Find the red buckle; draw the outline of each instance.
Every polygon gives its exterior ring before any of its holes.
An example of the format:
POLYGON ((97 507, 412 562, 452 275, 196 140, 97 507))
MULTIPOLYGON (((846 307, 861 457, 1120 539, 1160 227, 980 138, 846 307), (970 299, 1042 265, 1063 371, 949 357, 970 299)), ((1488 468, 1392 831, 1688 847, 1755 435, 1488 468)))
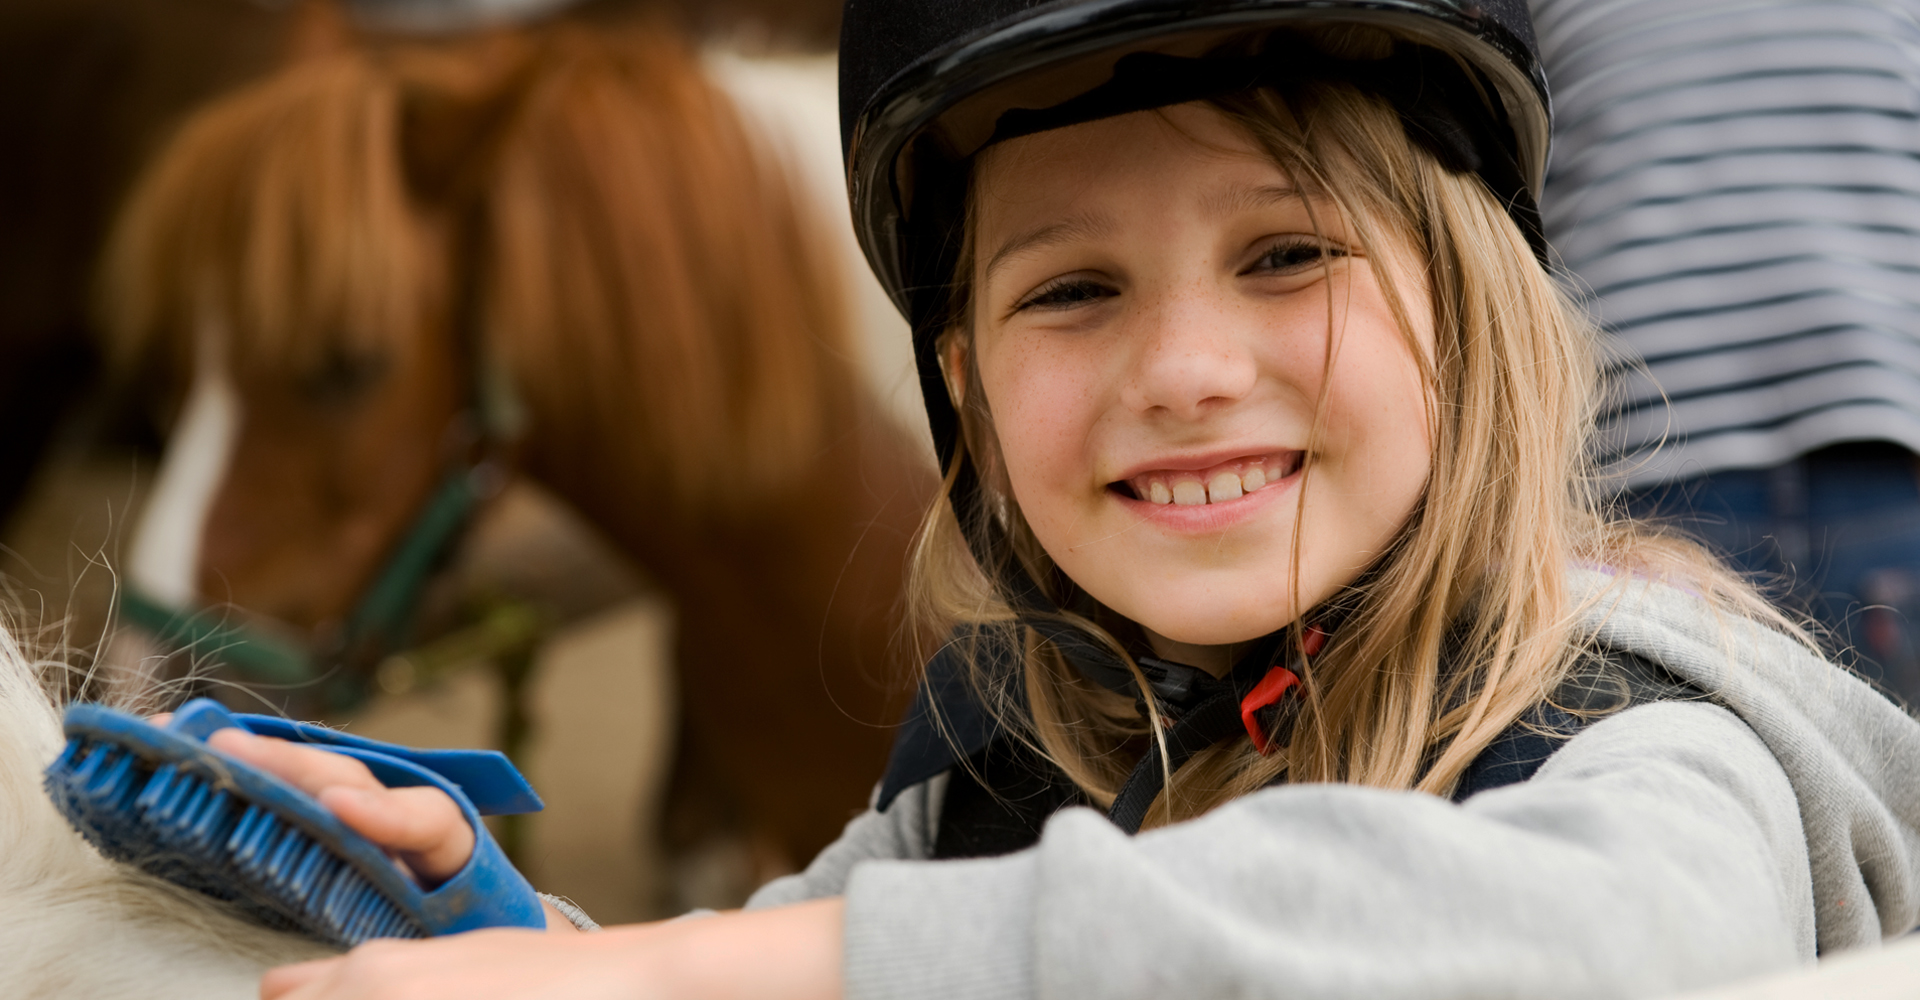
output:
POLYGON ((1299 684, 1299 679, 1295 673, 1285 667, 1275 665, 1241 702, 1241 719, 1257 751, 1263 755, 1269 752, 1269 735, 1257 716, 1259 711, 1277 703, 1293 688, 1299 684))
MULTIPOLYGON (((1271 735, 1266 732, 1257 715, 1259 711, 1277 703, 1300 683, 1298 676, 1286 667, 1274 666, 1241 702, 1241 718, 1256 750, 1263 755, 1269 752, 1271 735)), ((1308 625, 1302 638, 1303 651, 1307 657, 1313 657, 1323 649, 1329 637, 1328 633, 1318 625, 1308 625)))
POLYGON ((1328 639, 1328 633, 1318 625, 1310 625, 1302 638, 1302 647, 1306 656, 1313 657, 1321 651, 1328 639))

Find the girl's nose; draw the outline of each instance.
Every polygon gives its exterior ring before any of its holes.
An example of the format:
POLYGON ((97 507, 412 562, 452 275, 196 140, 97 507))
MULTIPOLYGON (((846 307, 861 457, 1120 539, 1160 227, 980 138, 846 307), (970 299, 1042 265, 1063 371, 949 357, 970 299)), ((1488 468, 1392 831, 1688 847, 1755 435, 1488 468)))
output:
POLYGON ((1180 419, 1196 419, 1248 395, 1257 383, 1257 366, 1248 335, 1229 313, 1202 296, 1184 297, 1142 316, 1135 336, 1128 374, 1122 389, 1122 402, 1137 413, 1159 411, 1180 419))

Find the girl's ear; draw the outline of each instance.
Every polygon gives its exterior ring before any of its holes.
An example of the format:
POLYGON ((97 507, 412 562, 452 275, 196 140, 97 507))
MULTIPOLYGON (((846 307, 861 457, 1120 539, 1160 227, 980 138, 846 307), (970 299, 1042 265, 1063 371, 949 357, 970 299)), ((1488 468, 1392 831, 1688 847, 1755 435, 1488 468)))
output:
POLYGON ((958 336, 948 336, 940 346, 943 364, 943 374, 951 403, 956 410, 962 409, 965 401, 965 391, 968 381, 969 345, 965 338, 958 336))

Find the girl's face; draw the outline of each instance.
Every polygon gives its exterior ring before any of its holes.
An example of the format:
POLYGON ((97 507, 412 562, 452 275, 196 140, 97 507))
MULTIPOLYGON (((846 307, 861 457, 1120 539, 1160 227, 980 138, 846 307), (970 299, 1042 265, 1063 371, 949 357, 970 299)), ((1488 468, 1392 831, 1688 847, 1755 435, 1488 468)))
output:
POLYGON ((993 147, 978 165, 973 349, 1013 496, 1045 551, 1088 594, 1146 629, 1160 654, 1221 670, 1227 646, 1272 632, 1352 580, 1384 551, 1419 499, 1431 465, 1426 391, 1419 363, 1388 306, 1378 273, 1391 268, 1422 353, 1433 355, 1432 321, 1424 281, 1408 252, 1364 258, 1328 202, 1316 202, 1313 216, 1287 175, 1246 136, 1206 105, 1180 105, 1037 134, 993 147), (1305 461, 1313 465, 1305 500, 1297 594, 1292 571, 1305 461), (1334 247, 1329 261, 1320 256, 1315 217, 1334 247), (1309 441, 1322 394, 1326 412, 1319 441, 1309 441))

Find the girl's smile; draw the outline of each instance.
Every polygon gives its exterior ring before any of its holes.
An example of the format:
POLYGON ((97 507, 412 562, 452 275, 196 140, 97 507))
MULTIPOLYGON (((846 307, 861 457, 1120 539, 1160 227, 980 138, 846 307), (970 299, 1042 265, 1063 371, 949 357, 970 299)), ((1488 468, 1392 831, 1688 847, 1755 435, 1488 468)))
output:
POLYGON ((1417 505, 1431 465, 1423 357, 1432 355, 1430 305, 1410 253, 1392 253, 1388 264, 1414 329, 1402 332, 1380 278, 1381 256, 1365 254, 1331 202, 1302 198, 1297 184, 1245 135, 1209 106, 1183 105, 1033 135, 991 148, 977 167, 973 347, 1007 479, 1023 516, 1057 565, 1090 595, 1190 657, 1278 629, 1349 582, 1385 550, 1417 505))
POLYGON ((1108 487, 1142 516, 1156 519, 1157 525, 1167 530, 1200 532, 1221 530, 1247 517, 1281 496, 1291 493, 1299 478, 1304 453, 1296 450, 1283 450, 1216 461, 1203 457, 1182 461, 1173 458, 1148 471, 1125 477, 1108 487))

